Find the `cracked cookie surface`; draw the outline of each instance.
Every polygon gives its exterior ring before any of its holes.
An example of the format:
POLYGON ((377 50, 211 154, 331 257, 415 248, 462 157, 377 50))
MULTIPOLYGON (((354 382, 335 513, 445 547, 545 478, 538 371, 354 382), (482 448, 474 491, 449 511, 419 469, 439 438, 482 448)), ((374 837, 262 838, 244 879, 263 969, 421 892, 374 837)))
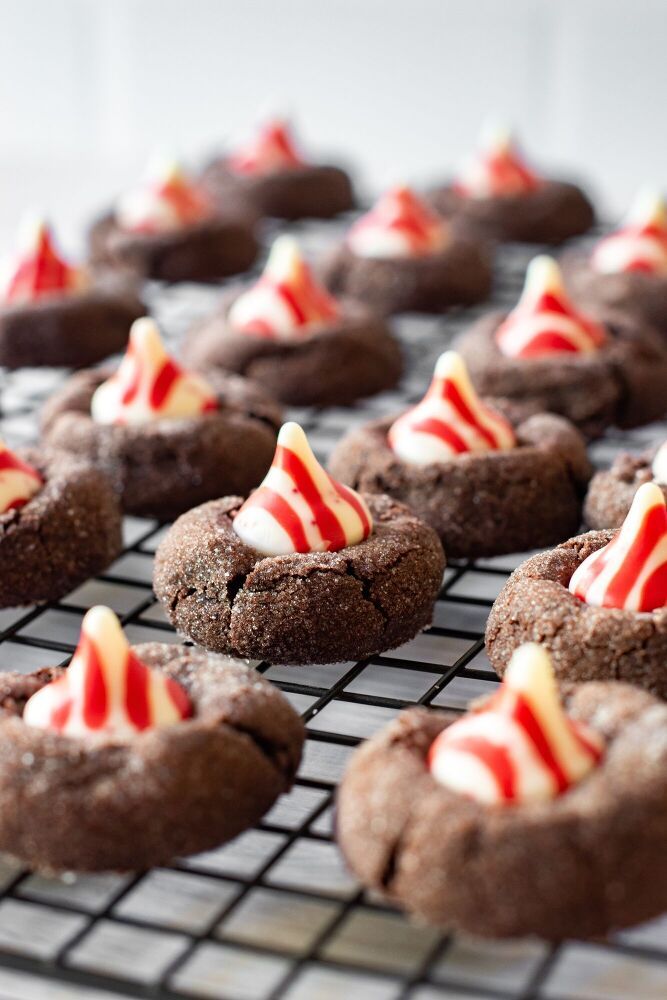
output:
POLYGON ((194 649, 150 642, 132 648, 143 663, 172 677, 185 689, 193 705, 193 716, 176 724, 137 733, 128 738, 98 737, 91 741, 25 725, 20 716, 30 695, 64 673, 64 668, 50 668, 28 675, 3 673, 0 682, 0 847, 30 865, 49 870, 138 870, 218 846, 254 824, 292 784, 301 756, 304 735, 302 722, 280 691, 249 667, 194 649))
POLYGON ((606 752, 601 765, 568 792, 546 803, 491 808, 439 785, 427 767, 427 753, 437 735, 460 716, 417 708, 406 711, 353 755, 344 776, 337 799, 337 837, 349 864, 363 883, 425 920, 479 935, 498 937, 538 934, 546 938, 587 937, 642 921, 663 912, 667 894, 667 861, 663 847, 667 829, 667 707, 649 695, 627 685, 605 683, 564 686, 567 713, 595 728, 606 740, 606 752))
POLYGON ((228 497, 205 504, 183 515, 170 530, 156 553, 154 588, 175 628, 207 649, 277 663, 323 663, 360 659, 402 644, 430 624, 434 602, 440 589, 445 561, 436 533, 404 506, 385 496, 364 496, 374 520, 374 531, 364 542, 333 552, 320 552, 264 557, 243 543, 233 530, 232 518, 243 502, 241 497, 228 497))
POLYGON ((494 668, 501 676, 514 650, 523 643, 531 641, 543 644, 549 650, 557 677, 562 681, 618 680, 633 684, 667 699, 667 607, 643 613, 588 605, 568 591, 568 584, 575 570, 590 554, 606 545, 616 533, 610 529, 577 536, 549 551, 530 558, 513 572, 494 604, 487 623, 486 636, 487 653, 494 668))

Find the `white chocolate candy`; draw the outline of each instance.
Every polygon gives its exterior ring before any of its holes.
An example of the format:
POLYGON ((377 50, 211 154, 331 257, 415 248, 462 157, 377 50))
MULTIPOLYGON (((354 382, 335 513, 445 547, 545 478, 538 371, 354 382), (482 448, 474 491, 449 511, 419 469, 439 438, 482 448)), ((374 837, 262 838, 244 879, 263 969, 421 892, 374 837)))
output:
POLYGON ((213 214, 213 209, 205 195, 188 179, 179 164, 174 160, 158 157, 150 164, 146 181, 143 185, 120 198, 117 205, 115 215, 118 225, 126 231, 150 234, 176 231, 188 225, 202 221, 213 214))
POLYGON ((509 197, 532 192, 540 185, 540 179, 524 162, 515 145, 511 133, 507 127, 488 123, 482 130, 477 154, 465 159, 453 188, 463 196, 478 199, 501 197, 509 197))
POLYGON ((624 224, 619 230, 604 238, 597 244, 591 257, 591 265, 597 272, 605 274, 627 272, 635 272, 653 275, 667 275, 667 206, 662 195, 656 191, 646 189, 640 192, 624 224))
POLYGON ((162 343, 157 325, 152 319, 145 317, 135 321, 131 329, 127 351, 115 374, 97 388, 91 402, 91 416, 96 423, 140 424, 163 418, 186 418, 213 411, 219 407, 214 392, 204 379, 197 375, 183 371, 167 353, 162 343))
POLYGON ((126 738, 144 730, 175 724, 193 713, 190 701, 182 686, 162 672, 150 669, 138 659, 129 646, 116 615, 108 607, 96 606, 89 610, 83 620, 79 643, 66 674, 37 691, 27 702, 23 714, 23 720, 27 725, 56 731, 71 737, 98 735, 126 738))
POLYGON ((660 485, 667 486, 667 441, 665 441, 658 450, 652 462, 652 472, 654 481, 660 485))
POLYGON ((462 453, 514 448, 516 441, 512 427, 504 417, 487 406, 477 396, 462 358, 455 351, 447 351, 441 355, 436 364, 433 380, 423 400, 415 407, 397 419, 388 431, 388 443, 396 455, 407 464, 421 466, 444 461, 462 453))
POLYGON ((381 197, 372 210, 359 218, 352 226, 347 237, 347 244, 356 256, 371 258, 409 258, 429 255, 443 250, 448 243, 448 228, 445 222, 435 213, 410 189, 404 186, 393 188, 381 197))
POLYGON ((667 606, 667 511, 663 492, 656 483, 645 483, 637 490, 632 505, 620 530, 607 545, 588 556, 575 571, 569 583, 569 591, 591 606, 615 608, 638 612, 649 612, 667 606))
POLYGON ((286 235, 278 238, 273 245, 263 273, 259 281, 236 299, 229 312, 228 321, 234 329, 250 334, 276 340, 291 341, 306 339, 315 328, 335 321, 341 315, 336 301, 316 280, 301 254, 296 239, 286 235))
POLYGON ((0 439, 0 515, 10 510, 22 507, 42 488, 44 481, 40 473, 26 462, 20 459, 0 439))
POLYGON ((45 220, 32 214, 25 217, 20 227, 18 252, 16 256, 5 260, 0 269, 0 296, 5 302, 18 304, 32 302, 48 296, 57 296, 82 290, 87 286, 89 279, 84 269, 74 267, 61 258, 54 245, 51 231, 45 220))
POLYGON ((560 702, 550 657, 546 649, 537 644, 527 643, 516 649, 508 666, 500 689, 485 707, 470 712, 442 731, 431 746, 428 761, 431 772, 436 781, 455 792, 489 805, 506 806, 514 804, 542 802, 555 798, 583 779, 601 760, 604 746, 601 737, 586 726, 567 717, 560 702))
POLYGON ((300 426, 290 421, 283 425, 279 433, 273 464, 262 483, 243 504, 233 521, 234 530, 244 543, 265 555, 273 556, 302 552, 334 551, 357 544, 369 536, 372 530, 372 518, 364 500, 353 490, 335 481, 318 463, 300 426))
POLYGON ((606 342, 606 334, 602 325, 578 311, 566 294, 559 266, 553 258, 543 255, 533 258, 527 270, 525 285, 519 303, 496 330, 495 338, 500 351, 506 356, 516 358, 532 358, 564 354, 585 354, 597 351, 606 342))

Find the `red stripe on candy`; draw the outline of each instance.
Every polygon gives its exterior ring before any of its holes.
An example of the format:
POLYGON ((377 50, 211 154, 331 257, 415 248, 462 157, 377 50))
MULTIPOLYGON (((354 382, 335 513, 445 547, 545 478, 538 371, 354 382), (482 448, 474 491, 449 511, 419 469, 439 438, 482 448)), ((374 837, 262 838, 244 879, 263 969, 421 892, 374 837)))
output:
POLYGON ((548 352, 555 352, 562 353, 566 352, 577 353, 579 350, 578 346, 571 340, 561 333, 549 331, 545 331, 528 340, 514 356, 526 358, 543 355, 548 352))
POLYGON ((496 436, 479 422, 474 414, 462 396, 457 386, 452 381, 446 380, 442 386, 441 393, 443 398, 451 404, 464 421, 476 428, 480 435, 487 443, 492 448, 496 448, 498 444, 496 436))
POLYGON ((153 409, 159 410, 163 405, 175 381, 180 377, 181 373, 179 368, 173 360, 169 358, 165 361, 156 378, 151 388, 150 395, 150 404, 153 409))
MULTIPOLYGON (((630 548, 627 552, 620 567, 608 583, 602 604, 606 607, 623 607, 630 593, 637 581, 644 566, 665 532, 666 528, 665 508, 661 506, 653 506, 647 511, 630 548)), ((610 551, 614 548, 619 536, 608 546, 605 552, 608 561, 610 551)), ((652 589, 659 584, 659 578, 651 582, 652 589)), ((639 606, 644 608, 644 599, 639 606)), ((646 596, 646 587, 642 595, 646 596)), ((598 572, 601 567, 598 562, 598 572)))
POLYGON ((310 552, 310 546, 307 540, 300 518, 283 497, 268 487, 260 486, 251 497, 248 506, 259 506, 268 512, 288 535, 296 552, 310 552))
POLYGON ((515 698, 515 704, 511 714, 519 726, 523 729, 542 761, 545 767, 553 775, 559 794, 569 787, 570 782, 553 753, 539 722, 535 716, 531 706, 522 696, 507 692, 504 696, 515 698))
POLYGON ((143 730, 149 727, 152 723, 149 690, 151 678, 148 670, 130 650, 125 665, 125 710, 130 721, 138 730, 143 730))
POLYGON ((371 524, 367 513, 359 497, 353 490, 338 482, 333 477, 329 477, 332 486, 338 495, 348 503, 354 510, 357 514, 361 522, 365 538, 369 536, 371 529, 371 524))
POLYGON ((345 535, 335 515, 326 505, 305 464, 295 453, 278 444, 274 461, 276 467, 283 469, 290 477, 312 512, 314 521, 323 540, 327 541, 329 549, 336 550, 345 547, 346 543, 345 535))
POLYGON ((84 666, 84 685, 82 709, 83 720, 87 727, 94 730, 102 727, 106 720, 108 709, 108 702, 104 674, 97 650, 94 644, 86 634, 82 632, 77 652, 77 657, 82 659, 84 666))
POLYGON ((433 417, 427 417, 415 422, 410 425, 413 432, 423 433, 437 437, 444 441, 456 454, 466 453, 469 449, 465 441, 450 427, 442 421, 433 417))
POLYGON ((510 754, 506 748, 491 742, 480 736, 453 736, 446 746, 458 752, 467 753, 479 759, 491 774, 497 785, 503 799, 508 800, 514 800, 517 795, 516 774, 515 767, 510 754))

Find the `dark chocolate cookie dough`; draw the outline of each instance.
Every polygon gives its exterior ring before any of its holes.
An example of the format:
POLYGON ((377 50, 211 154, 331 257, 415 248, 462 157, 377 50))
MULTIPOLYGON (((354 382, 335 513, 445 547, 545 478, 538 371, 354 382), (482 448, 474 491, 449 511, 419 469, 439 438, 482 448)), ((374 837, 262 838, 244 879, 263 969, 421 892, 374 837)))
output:
POLYGON ((449 461, 422 466, 408 465, 396 456, 387 443, 387 433, 394 418, 378 420, 352 431, 335 447, 328 467, 335 478, 355 489, 370 493, 383 492, 408 505, 436 530, 449 557, 473 558, 529 549, 551 544, 577 530, 580 520, 582 495, 591 472, 582 438, 568 422, 549 413, 530 417, 516 427, 518 447, 508 450, 457 455, 449 461))
POLYGON ((99 424, 89 414, 94 390, 112 373, 87 370, 74 375, 46 404, 42 413, 42 427, 45 440, 53 448, 88 460, 107 472, 121 497, 124 510, 139 516, 153 516, 167 521, 196 504, 231 491, 247 492, 261 481, 272 460, 280 418, 280 410, 259 386, 237 376, 211 372, 208 381, 218 395, 220 406, 218 411, 191 418, 165 418, 137 425, 99 424))
POLYGON ((286 342, 239 332, 229 326, 227 316, 235 295, 224 301, 219 311, 190 330, 183 353, 187 365, 206 373, 214 367, 251 377, 282 403, 299 406, 348 405, 359 399, 394 387, 402 374, 403 364, 400 346, 385 324, 362 306, 346 302, 343 317, 330 325, 319 327, 303 339, 286 342))
POLYGON ((600 935, 662 914, 667 898, 667 859, 664 849, 667 825, 667 708, 650 696, 627 685, 594 683, 565 687, 566 709, 573 718, 593 726, 606 740, 606 753, 600 766, 563 795, 544 803, 491 808, 450 790, 435 781, 427 768, 426 756, 435 737, 459 716, 410 708, 353 756, 338 793, 337 828, 339 842, 349 863, 362 882, 425 920, 479 935, 498 937, 537 935, 553 940, 600 935))
MULTIPOLYGON (((584 505, 584 521, 591 529, 617 528, 621 526, 629 510, 637 490, 643 483, 653 481, 651 466, 657 448, 653 448, 639 455, 623 452, 616 456, 610 469, 596 473, 590 483, 584 505)), ((661 486, 667 500, 667 485, 661 486)))
POLYGON ((577 301, 606 309, 620 310, 636 317, 640 321, 654 328, 667 339, 667 277, 638 271, 623 273, 599 273, 590 266, 589 257, 579 251, 570 251, 561 258, 562 273, 567 286, 577 301))
POLYGON ((464 359, 476 388, 482 394, 507 398, 519 402, 537 403, 540 409, 567 417, 589 437, 599 436, 611 423, 627 429, 661 418, 667 411, 667 350, 656 332, 619 313, 603 314, 599 317, 608 331, 609 343, 593 353, 525 359, 508 357, 502 354, 495 341, 495 332, 507 316, 498 311, 484 316, 459 337, 455 346, 464 359))
POLYGON ((224 159, 215 159, 207 166, 202 175, 203 184, 218 201, 223 208, 231 208, 237 211, 251 211, 262 217, 273 217, 292 221, 307 217, 327 219, 354 208, 355 200, 350 179, 347 173, 339 167, 324 165, 307 165, 261 175, 240 174, 230 170, 224 159))
POLYGON ((24 506, 0 514, 0 607, 20 606, 58 599, 90 577, 102 571, 114 560, 121 550, 121 516, 119 504, 109 479, 102 471, 76 459, 39 450, 18 453, 41 473, 46 483, 24 506))
POLYGON ((593 225, 595 218, 593 206, 584 191, 578 186, 568 182, 545 180, 534 191, 505 197, 478 198, 464 197, 448 185, 432 190, 428 197, 433 206, 445 216, 463 220, 470 229, 482 236, 501 241, 554 244, 584 233, 593 225))
POLYGON ((484 244, 473 238, 454 233, 450 243, 440 252, 413 258, 374 258, 357 256, 343 243, 321 265, 321 276, 328 288, 336 295, 359 300, 380 314, 408 312, 439 313, 455 305, 470 305, 485 300, 490 293, 492 278, 490 256, 484 244))
POLYGON ((45 669, 29 675, 3 673, 0 677, 0 848, 30 866, 53 871, 139 870, 170 862, 176 857, 215 848, 256 823, 282 793, 290 788, 300 760, 304 725, 281 693, 249 668, 194 649, 155 643, 133 647, 136 654, 149 668, 163 671, 183 685, 193 704, 193 717, 171 726, 149 729, 124 739, 109 737, 77 738, 26 725, 20 718, 28 698, 46 684, 64 674, 63 668, 45 669))
POLYGON ((228 497, 204 505, 183 515, 172 527, 156 553, 154 588, 172 624, 203 647, 237 656, 293 664, 322 663, 361 659, 403 644, 429 624, 444 570, 443 552, 435 533, 403 506, 384 496, 365 496, 374 521, 373 533, 364 542, 333 552, 318 552, 266 557, 245 545, 233 530, 232 518, 243 502, 240 497, 228 497))
POLYGON ((119 227, 112 212, 93 223, 89 233, 89 248, 92 261, 131 272, 140 278, 174 282, 184 281, 209 282, 246 271, 254 263, 259 249, 252 218, 234 217, 215 217, 168 232, 151 234, 128 232, 119 227))
POLYGON ((128 341, 129 330, 133 321, 145 314, 145 307, 129 282, 107 275, 96 279, 94 284, 84 291, 46 297, 30 303, 5 304, 0 307, 0 365, 12 369, 30 366, 51 366, 80 367, 93 364, 123 349, 128 341))
POLYGON ((550 652, 557 677, 562 681, 620 680, 645 689, 667 699, 667 608, 641 613, 620 609, 590 606, 571 593, 567 588, 574 571, 590 554, 606 545, 614 535, 614 531, 606 530, 584 534, 566 541, 552 550, 532 557, 514 571, 493 605, 486 629, 486 650, 493 667, 501 676, 515 648, 527 641, 542 643, 550 652))

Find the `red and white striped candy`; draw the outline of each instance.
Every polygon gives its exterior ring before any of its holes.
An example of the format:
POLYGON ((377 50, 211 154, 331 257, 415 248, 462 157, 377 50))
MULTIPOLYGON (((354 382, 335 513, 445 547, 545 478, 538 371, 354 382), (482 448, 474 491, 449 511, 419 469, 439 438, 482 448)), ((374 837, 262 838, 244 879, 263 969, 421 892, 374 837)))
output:
POLYGON ((308 336, 315 327, 330 323, 339 317, 340 311, 335 299, 317 282, 300 252, 296 240, 289 236, 281 236, 274 243, 262 276, 256 284, 236 299, 229 312, 229 324, 237 330, 269 339, 284 340, 299 340, 308 336))
POLYGON ((184 371, 167 353, 162 343, 157 325, 152 319, 144 317, 135 321, 131 329, 128 347, 116 373, 98 387, 91 400, 91 415, 97 423, 139 424, 162 418, 186 418, 214 411, 218 408, 217 396, 207 383, 198 375, 184 371))
POLYGON ((414 465, 426 465, 443 461, 463 453, 510 449, 515 446, 516 440, 512 427, 504 417, 484 404, 474 390, 463 359, 455 351, 447 351, 440 356, 436 364, 434 377, 424 398, 416 407, 399 417, 388 431, 388 444, 403 462, 414 465))
POLYGON ((55 248, 50 230, 45 221, 31 216, 22 223, 19 239, 19 252, 15 260, 6 265, 2 283, 2 299, 9 303, 27 303, 49 296, 67 294, 84 288, 87 280, 83 270, 70 265, 62 259, 55 248))
POLYGON ((428 763, 431 773, 438 782, 456 792, 489 805, 503 805, 547 801, 565 792, 600 763, 603 753, 603 740, 588 727, 567 717, 561 705, 550 658, 546 650, 537 644, 527 643, 514 652, 499 691, 483 709, 471 712, 441 732, 430 748, 428 763))
POLYGON ((501 352, 508 357, 519 358, 536 358, 567 353, 579 354, 596 352, 606 342, 606 334, 603 326, 578 311, 569 299, 565 291, 560 270, 556 261, 547 256, 538 256, 532 260, 528 268, 523 293, 518 304, 496 331, 495 338, 501 352))
POLYGON ((638 272, 653 275, 663 275, 667 273, 667 206, 663 197, 657 192, 647 190, 640 192, 624 226, 600 241, 594 249, 591 259, 592 268, 601 273, 638 272))
POLYGON ((290 421, 281 428, 272 465, 261 485, 253 492, 240 509, 233 522, 234 529, 242 541, 262 554, 272 556, 294 553, 336 551, 360 542, 369 536, 372 530, 372 518, 364 500, 353 490, 337 482, 318 463, 300 426, 290 421))
POLYGON ((435 213, 409 187, 399 186, 387 191, 369 212, 359 218, 352 226, 347 237, 347 244, 356 256, 371 258, 407 258, 424 256, 442 250, 447 243, 448 231, 445 221, 435 213))
POLYGON ((120 199, 116 208, 116 220, 121 228, 130 232, 150 234, 174 231, 189 225, 200 222, 213 215, 213 209, 207 197, 186 175, 177 162, 159 157, 149 165, 146 182, 136 190, 130 192, 120 199))
POLYGON ((253 175, 260 175, 291 170, 303 166, 306 162, 296 147, 287 122, 277 119, 265 123, 248 143, 231 154, 226 161, 228 167, 235 173, 253 175))
POLYGON ((576 569, 569 583, 569 591, 589 605, 641 612, 649 612, 667 606, 667 511, 663 492, 656 483, 645 483, 639 487, 625 521, 611 542, 593 553, 576 569))
POLYGON ((89 610, 83 621, 79 643, 66 674, 61 678, 43 687, 26 702, 22 720, 28 725, 59 732, 74 737, 97 735, 124 737, 149 729, 174 724, 192 715, 192 707, 189 697, 179 683, 160 672, 149 668, 138 659, 129 646, 116 615, 108 607, 98 606, 89 610))
POLYGON ((0 514, 22 507, 43 487, 44 480, 39 472, 8 449, 2 440, 0 440, 0 514))
POLYGON ((667 439, 660 447, 654 457, 652 464, 652 470, 653 480, 660 485, 667 486, 667 439))
POLYGON ((453 186, 457 192, 465 197, 481 199, 512 196, 529 193, 538 188, 541 182, 539 177, 527 166, 517 149, 510 132, 505 128, 494 126, 487 126, 482 130, 478 152, 464 162, 461 172, 453 186))

